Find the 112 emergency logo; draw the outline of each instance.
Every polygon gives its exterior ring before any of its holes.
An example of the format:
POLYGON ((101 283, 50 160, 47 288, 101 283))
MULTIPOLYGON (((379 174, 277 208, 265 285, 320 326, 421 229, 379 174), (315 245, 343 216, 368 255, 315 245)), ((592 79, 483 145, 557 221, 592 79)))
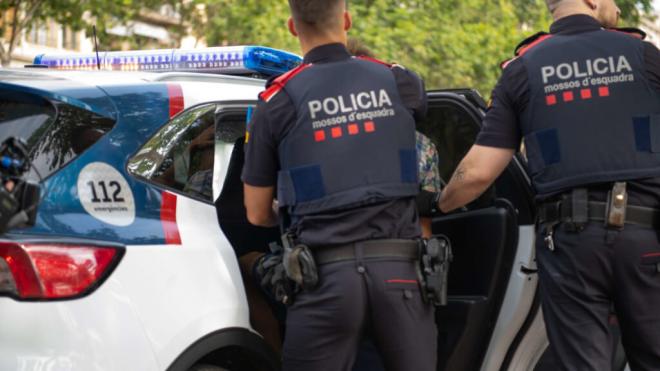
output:
POLYGON ((127 226, 133 223, 135 219, 135 204, 132 192, 125 178, 114 167, 102 162, 95 162, 87 165, 83 168, 78 177, 77 185, 78 197, 85 211, 97 219, 109 224, 116 226, 127 226))

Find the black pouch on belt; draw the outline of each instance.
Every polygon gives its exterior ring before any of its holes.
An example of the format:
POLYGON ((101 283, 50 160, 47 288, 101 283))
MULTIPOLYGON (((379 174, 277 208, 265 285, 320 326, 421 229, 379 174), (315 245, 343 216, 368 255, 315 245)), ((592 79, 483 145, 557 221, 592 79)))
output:
POLYGON ((581 232, 585 227, 588 222, 588 190, 585 188, 576 188, 571 191, 571 214, 569 222, 566 223, 567 228, 575 232, 581 232))
POLYGON ((283 259, 283 247, 274 242, 269 245, 271 253, 263 256, 259 260, 254 268, 254 274, 259 280, 260 285, 269 296, 276 301, 287 305, 291 305, 296 294, 299 289, 288 277, 284 268, 283 259))
POLYGON ((420 260, 422 294, 425 302, 430 303, 436 306, 443 306, 447 305, 447 288, 449 267, 453 257, 451 246, 449 239, 443 235, 437 235, 421 243, 420 260))

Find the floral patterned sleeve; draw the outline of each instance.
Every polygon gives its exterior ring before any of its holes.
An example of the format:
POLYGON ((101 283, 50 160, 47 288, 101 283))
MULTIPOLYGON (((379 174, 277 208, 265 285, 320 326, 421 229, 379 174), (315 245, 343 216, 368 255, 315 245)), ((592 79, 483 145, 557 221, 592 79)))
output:
POLYGON ((418 176, 420 185, 420 189, 431 192, 440 192, 442 182, 439 173, 439 158, 437 150, 435 146, 431 140, 423 134, 416 132, 416 144, 418 159, 418 176))

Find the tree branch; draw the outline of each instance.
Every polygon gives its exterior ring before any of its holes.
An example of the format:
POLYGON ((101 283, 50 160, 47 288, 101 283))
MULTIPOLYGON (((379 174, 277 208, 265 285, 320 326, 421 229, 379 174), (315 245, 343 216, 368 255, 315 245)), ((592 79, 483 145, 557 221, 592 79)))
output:
POLYGON ((4 35, 6 31, 6 25, 7 11, 3 11, 5 12, 0 12, 0 23, 2 23, 2 27, 0 27, 0 40, 1 38, 0 45, 0 65, 2 65, 1 61, 4 59, 4 56, 6 52, 4 45, 4 35))
POLYGON ((30 7, 25 11, 25 15, 22 22, 21 27, 21 31, 26 28, 28 24, 29 24, 34 20, 34 16, 36 12, 45 0, 38 0, 33 3, 31 7, 30 7))
POLYGON ((16 0, 13 5, 13 13, 11 28, 11 33, 7 49, 2 56, 2 65, 5 66, 9 65, 13 52, 16 42, 19 23, 20 5, 21 7, 22 0, 16 0))

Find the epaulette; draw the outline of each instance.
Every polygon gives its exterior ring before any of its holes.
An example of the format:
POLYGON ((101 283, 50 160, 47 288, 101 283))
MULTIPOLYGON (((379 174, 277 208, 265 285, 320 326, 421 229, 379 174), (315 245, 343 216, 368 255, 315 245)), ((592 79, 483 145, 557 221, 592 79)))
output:
POLYGON ((546 32, 539 32, 527 38, 520 43, 518 45, 515 49, 514 55, 518 57, 523 55, 529 50, 543 41, 553 36, 546 32))
POLYGON ((509 63, 511 63, 517 59, 519 58, 516 56, 512 58, 511 58, 500 63, 500 68, 503 70, 511 64, 509 63))
POLYGON ((606 30, 624 33, 641 40, 645 40, 647 36, 646 32, 640 29, 631 27, 626 27, 628 28, 610 28, 606 30))
POLYGON ((302 64, 297 67, 275 78, 268 81, 266 85, 266 90, 265 90, 259 94, 259 98, 266 102, 270 101, 276 94, 280 92, 291 79, 304 70, 313 64, 302 64))
POLYGON ((368 61, 383 65, 388 67, 391 68, 396 65, 393 64, 384 62, 374 58, 366 56, 359 56, 355 58, 368 61))
POLYGON ((539 32, 525 39, 516 46, 513 57, 500 63, 500 68, 504 69, 512 62, 524 54, 530 49, 534 46, 546 39, 552 36, 546 32, 539 32))

